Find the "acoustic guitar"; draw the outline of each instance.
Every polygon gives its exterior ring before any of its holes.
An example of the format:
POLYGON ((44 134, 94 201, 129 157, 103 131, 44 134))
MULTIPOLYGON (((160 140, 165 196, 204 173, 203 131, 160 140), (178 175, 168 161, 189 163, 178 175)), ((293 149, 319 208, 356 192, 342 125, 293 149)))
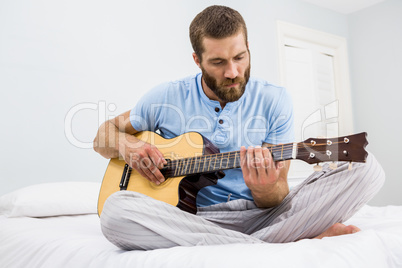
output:
MULTIPOLYGON (((110 160, 103 179, 98 200, 98 215, 101 215, 105 201, 112 194, 118 191, 125 190, 138 192, 167 203, 193 214, 197 213, 196 197, 199 190, 204 187, 216 184, 225 174, 221 170, 240 168, 240 151, 219 153, 219 149, 199 133, 189 132, 171 139, 166 139, 153 132, 145 131, 136 134, 136 137, 145 142, 155 145, 162 153, 168 162, 161 171, 165 178, 164 182, 159 185, 152 183, 126 164, 124 160, 115 158, 110 160)), ((365 148, 368 143, 366 138, 367 134, 363 132, 361 133, 337 138, 319 139, 310 138, 302 142, 268 146, 274 161, 297 159, 304 161, 310 164, 333 161, 365 162, 367 155, 365 148)))

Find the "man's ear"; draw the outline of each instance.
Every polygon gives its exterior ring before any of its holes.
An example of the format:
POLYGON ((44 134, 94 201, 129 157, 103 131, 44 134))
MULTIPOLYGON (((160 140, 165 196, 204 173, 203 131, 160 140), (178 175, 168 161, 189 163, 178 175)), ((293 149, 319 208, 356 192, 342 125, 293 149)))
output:
POLYGON ((194 61, 199 68, 201 68, 200 60, 198 56, 197 56, 195 52, 192 53, 192 54, 194 61))

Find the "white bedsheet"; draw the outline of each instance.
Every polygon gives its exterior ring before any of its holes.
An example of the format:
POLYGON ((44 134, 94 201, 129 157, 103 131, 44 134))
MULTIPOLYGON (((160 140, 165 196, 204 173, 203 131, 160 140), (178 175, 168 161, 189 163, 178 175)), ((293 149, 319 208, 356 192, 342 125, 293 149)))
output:
POLYGON ((94 214, 37 218, 25 217, 8 218, 0 216, 0 267, 142 267, 243 267, 354 267, 371 267, 376 268, 389 267, 402 267, 402 207, 395 206, 381 207, 374 207, 366 206, 346 223, 355 224, 363 230, 356 234, 327 238, 320 240, 302 240, 297 242, 282 244, 236 244, 216 246, 188 247, 179 247, 149 251, 122 251, 107 241, 101 233, 98 216, 94 214))

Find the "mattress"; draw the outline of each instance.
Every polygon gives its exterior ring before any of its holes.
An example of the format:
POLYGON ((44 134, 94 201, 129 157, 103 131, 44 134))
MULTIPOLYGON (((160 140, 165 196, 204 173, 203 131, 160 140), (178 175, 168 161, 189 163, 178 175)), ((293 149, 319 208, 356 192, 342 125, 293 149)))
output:
POLYGON ((321 267, 402 267, 402 206, 387 206, 381 207, 365 206, 344 224, 354 224, 363 231, 353 234, 325 238, 320 240, 306 239, 291 243, 275 244, 239 244, 187 247, 177 247, 147 251, 123 251, 106 240, 102 234, 96 210, 97 195, 99 190, 99 183, 72 182, 35 185, 0 197, 0 267, 153 267, 321 267))

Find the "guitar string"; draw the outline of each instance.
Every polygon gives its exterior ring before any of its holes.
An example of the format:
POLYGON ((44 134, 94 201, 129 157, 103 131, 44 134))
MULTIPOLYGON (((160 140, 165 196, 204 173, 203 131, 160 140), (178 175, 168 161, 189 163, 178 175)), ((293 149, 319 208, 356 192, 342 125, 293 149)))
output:
MULTIPOLYGON (((235 154, 235 157, 238 157, 240 151, 232 151, 234 152, 216 153, 218 154, 205 155, 189 157, 179 159, 171 160, 172 161, 190 161, 190 165, 192 163, 191 161, 199 162, 199 160, 195 158, 200 157, 208 157, 212 158, 213 157, 227 159, 225 158, 233 157, 228 155, 233 154, 235 154)), ((289 150, 294 148, 294 144, 284 144, 284 146, 278 145, 271 146, 270 150, 271 154, 282 152, 286 150, 286 154, 291 152, 289 150)), ((322 146, 326 146, 329 144, 318 144, 312 145, 312 146, 306 143, 302 143, 306 145, 299 145, 296 147, 297 149, 302 148, 314 148, 322 146)), ((342 143, 343 142, 333 142, 331 145, 342 143)))
MULTIPOLYGON (((224 161, 220 160, 215 157, 209 157, 205 156, 204 159, 197 159, 193 161, 188 161, 174 160, 165 166, 164 165, 164 169, 171 169, 184 168, 187 170, 191 165, 190 169, 194 169, 196 168, 200 169, 211 168, 211 163, 216 165, 217 163, 219 164, 219 168, 215 168, 215 167, 212 169, 219 169, 224 168, 235 165, 237 166, 239 162, 234 162, 235 159, 240 161, 240 158, 229 157, 224 159, 229 161, 224 161), (192 165, 195 164, 197 165, 192 165), (185 166, 187 167, 182 167, 185 166)), ((304 156, 308 156, 311 154, 307 153, 302 153, 298 155, 302 157, 304 156)), ((276 161, 280 161, 280 159, 277 159, 279 160, 274 160, 276 161)), ((281 158, 281 159, 285 159, 286 158, 281 158)), ((289 158, 292 159, 294 158, 289 158)), ((334 161, 336 160, 331 160, 334 161)))
MULTIPOLYGON (((211 162, 216 165, 217 157, 207 155, 205 156, 201 156, 200 159, 194 159, 194 161, 188 161, 190 160, 179 162, 184 159, 172 160, 176 162, 164 167, 166 169, 165 174, 172 174, 176 173, 177 169, 182 169, 176 176, 187 174, 193 174, 200 173, 199 170, 201 167, 201 172, 206 172, 205 167, 207 168, 207 172, 211 170, 211 162), (198 162, 199 166, 195 165, 192 167, 191 165, 198 162), (197 167, 197 172, 194 171, 197 167), (209 162, 207 166, 204 165, 209 162)), ((222 164, 222 160, 217 162, 220 162, 219 168, 212 168, 212 170, 221 170, 234 168, 240 166, 232 160, 237 158, 232 156, 222 159, 228 159, 228 162, 222 164)), ((298 156, 308 156, 311 154, 307 152, 308 153, 299 153, 298 156)), ((336 161, 334 160, 327 160, 330 161, 336 161)), ((327 162, 325 161, 319 161, 322 162, 327 162)), ((191 158, 186 158, 189 159, 191 158)))
MULTIPOLYGON (((226 158, 223 156, 227 155, 229 157, 233 157, 228 155, 232 154, 236 154, 236 156, 237 158, 240 152, 241 151, 234 151, 232 152, 227 152, 214 154, 208 155, 204 155, 192 157, 183 158, 175 160, 171 160, 173 161, 177 161, 186 159, 187 161, 190 159, 194 159, 198 157, 213 157, 226 158)), ((313 146, 300 146, 297 148, 313 148, 318 147, 327 146, 327 144, 317 144, 313 146)), ((289 147, 285 149, 283 151, 282 149, 276 150, 271 150, 271 152, 272 154, 284 151, 285 150, 286 150, 286 154, 287 153, 291 152, 288 150, 294 147, 292 146, 291 148, 289 147)))
MULTIPOLYGON (((179 176, 189 174, 206 173, 204 172, 230 169, 237 168, 241 167, 236 163, 228 163, 230 164, 225 166, 225 165, 221 166, 218 168, 212 168, 211 170, 209 165, 207 165, 205 169, 205 167, 201 167, 200 170, 195 171, 195 170, 198 166, 191 167, 190 165, 186 167, 180 166, 168 165, 170 166, 165 166, 165 174, 169 175, 171 176, 175 174, 177 169, 183 169, 174 176, 179 176)), ((318 161, 321 162, 332 162, 330 161, 336 162, 336 160, 330 160, 326 161, 318 161)), ((306 157, 309 154, 305 154, 306 157)), ((348 160, 343 160, 346 161, 350 161, 348 160)))
MULTIPOLYGON (((214 160, 211 158, 215 158, 215 162, 217 158, 225 159, 238 158, 239 158, 239 151, 233 151, 235 152, 216 153, 218 154, 205 155, 190 157, 172 160, 170 161, 173 162, 177 162, 179 161, 186 162, 186 164, 192 164, 195 162, 201 162, 210 160, 214 160), (235 154, 234 156, 230 156, 230 154, 235 154), (205 159, 196 159, 198 158, 203 158, 205 159)), ((314 148, 319 147, 326 146, 329 144, 316 144, 312 146, 311 145, 301 146, 303 145, 296 147, 299 148, 314 148)), ((271 154, 282 152, 286 149, 286 153, 290 153, 289 149, 293 149, 293 145, 291 146, 287 146, 287 148, 283 150, 281 149, 275 150, 271 150, 271 154)), ((297 154, 303 156, 311 154, 309 152, 303 155, 303 153, 301 152, 297 154)))
MULTIPOLYGON (((222 165, 218 168, 213 167, 211 170, 211 166, 212 165, 208 164, 205 169, 205 164, 201 164, 204 162, 200 161, 201 165, 202 166, 199 171, 198 168, 196 173, 195 169, 199 166, 195 165, 193 168, 191 165, 192 164, 186 165, 187 163, 182 163, 179 164, 175 166, 176 165, 169 165, 165 166, 165 170, 166 169, 164 174, 168 177, 175 177, 179 176, 192 174, 203 173, 210 171, 222 170, 236 168, 241 167, 236 163, 232 162, 228 162, 226 166, 222 165), (176 174, 177 169, 181 170, 176 174), (184 167, 183 168, 183 164, 186 166, 184 167)), ((310 155, 307 152, 306 154, 302 154, 302 156, 306 156, 310 155)), ((211 161, 216 162, 212 158, 211 161)), ((229 159, 233 161, 234 158, 229 159)), ((322 162, 328 162, 326 161, 319 161, 322 162)), ((335 161, 333 160, 328 160, 331 161, 335 161)), ((208 160, 205 161, 208 162, 208 160)))
MULTIPOLYGON (((219 168, 215 168, 211 169, 207 168, 209 167, 208 165, 206 169, 203 167, 196 171, 195 170, 197 166, 191 167, 187 167, 183 168, 182 166, 177 166, 171 165, 173 166, 165 166, 165 170, 164 174, 168 177, 174 177, 186 175, 202 173, 215 171, 219 170, 223 170, 237 168, 241 167, 237 165, 233 166, 223 166, 219 168), (181 168, 182 170, 178 172, 176 172, 179 167, 179 169, 181 168), (183 172, 184 169, 185 172, 183 172)), ((321 162, 328 162, 335 161, 336 163, 336 160, 329 160, 327 161, 318 161, 321 162)), ((236 163, 231 163, 234 164, 236 163)))

